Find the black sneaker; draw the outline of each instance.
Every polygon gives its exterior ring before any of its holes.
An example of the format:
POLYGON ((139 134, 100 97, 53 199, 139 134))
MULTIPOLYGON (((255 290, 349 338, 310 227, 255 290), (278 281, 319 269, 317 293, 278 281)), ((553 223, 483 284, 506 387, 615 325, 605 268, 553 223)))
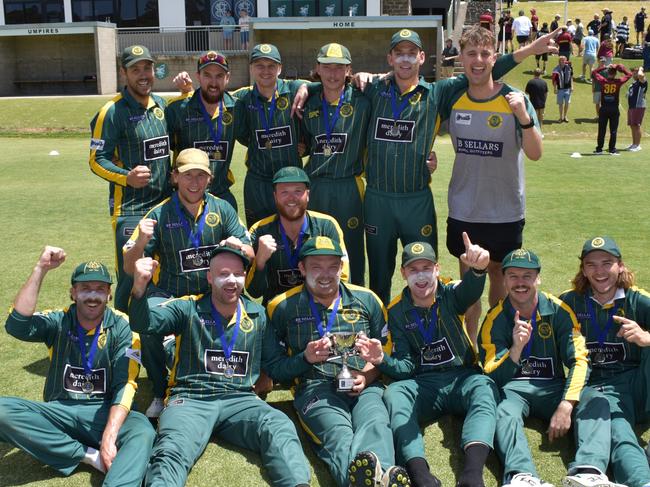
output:
POLYGON ((614 149, 609 151, 609 154, 615 156, 619 156, 620 154, 618 150, 616 149, 614 149))
POLYGON ((382 478, 382 469, 378 458, 372 451, 364 451, 357 454, 349 467, 348 472, 350 487, 374 487, 378 485, 382 478))
POLYGON ((410 487, 411 485, 410 479, 407 472, 403 467, 397 466, 391 466, 383 475, 381 479, 380 486, 383 487, 410 487))
POLYGON ((593 151, 593 154, 598 155, 602 155, 605 153, 602 151, 603 150, 602 149, 598 149, 598 148, 593 151))

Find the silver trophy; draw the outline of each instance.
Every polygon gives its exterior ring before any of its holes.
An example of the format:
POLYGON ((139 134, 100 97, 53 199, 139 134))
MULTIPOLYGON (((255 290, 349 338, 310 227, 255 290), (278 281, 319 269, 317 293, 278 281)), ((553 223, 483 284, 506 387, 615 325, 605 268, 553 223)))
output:
POLYGON ((347 362, 349 357, 359 354, 355 348, 355 344, 357 337, 357 333, 349 332, 338 332, 336 333, 330 333, 329 336, 332 343, 332 347, 334 351, 334 355, 328 358, 328 362, 341 359, 342 368, 340 372, 337 376, 337 392, 350 392, 354 385, 354 379, 348 367, 347 362))

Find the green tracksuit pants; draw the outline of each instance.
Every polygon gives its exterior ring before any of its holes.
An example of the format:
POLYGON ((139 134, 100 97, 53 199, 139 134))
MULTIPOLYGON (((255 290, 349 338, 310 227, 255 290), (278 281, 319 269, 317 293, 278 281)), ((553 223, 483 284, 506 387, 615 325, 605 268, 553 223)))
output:
MULTIPOLYGON (((62 401, 40 402, 11 397, 1 397, 0 402, 0 439, 22 450, 67 476, 73 472, 84 457, 88 447, 98 449, 110 410, 110 404, 97 401, 62 401)), ((116 443, 118 452, 103 482, 103 487, 118 486, 128 486, 139 487, 145 474, 155 436, 155 432, 145 415, 131 411, 119 431, 116 443)))
POLYGON ((128 240, 137 226, 142 216, 120 216, 113 219, 113 229, 115 233, 116 257, 116 268, 117 282, 114 291, 114 307, 120 311, 127 313, 129 299, 133 283, 132 277, 125 272, 123 268, 123 256, 122 249, 128 240))
POLYGON ((327 214, 336 219, 343 232, 345 244, 348 254, 350 266, 350 283, 363 286, 365 278, 365 259, 363 213, 364 184, 362 178, 351 177, 338 179, 316 178, 311 179, 309 208, 316 211, 327 214))
MULTIPOLYGON (((590 385, 604 394, 608 401, 611 409, 611 458, 610 463, 616 482, 631 487, 640 487, 650 484, 650 469, 645 453, 639 445, 633 426, 638 422, 643 422, 649 419, 646 409, 646 401, 648 397, 648 374, 641 367, 621 373, 613 377, 598 379, 590 381, 590 385)), ((648 361, 644 359, 644 364, 647 369, 648 361)))
POLYGON ((310 484, 310 471, 293 422, 282 412, 272 407, 251 392, 225 394, 216 398, 202 400, 183 398, 171 399, 159 418, 158 433, 144 485, 165 487, 184 486, 189 472, 203 452, 213 434, 219 438, 239 447, 248 449, 259 453, 272 485, 282 487, 294 487, 299 484, 310 484))
POLYGON ((496 418, 496 406, 499 399, 498 386, 488 377, 468 368, 459 368, 454 370, 421 374, 412 379, 396 381, 389 385, 384 395, 384 399, 390 416, 390 422, 394 437, 398 464, 404 465, 413 458, 425 458, 424 445, 420 423, 433 421, 447 413, 465 417, 461 437, 461 447, 465 448, 469 443, 479 442, 493 448, 496 418))
POLYGON ((398 238, 403 246, 414 241, 422 241, 430 243, 437 253, 437 237, 436 216, 433 198, 430 188, 415 193, 389 193, 367 188, 364 201, 364 219, 369 270, 369 286, 380 298, 385 303, 389 303, 391 295, 391 283, 396 261, 398 238))
MULTIPOLYGON (((544 381, 540 381, 512 380, 503 389, 503 399, 497 407, 496 442, 496 450, 504 466, 504 484, 515 474, 526 472, 538 477, 524 430, 524 418, 530 416, 549 421, 553 415, 562 398, 565 384, 563 378, 544 381)), ((576 466, 593 466, 604 472, 609 462, 611 434, 609 405, 606 398, 593 388, 585 387, 582 392, 572 415, 572 423, 576 446, 575 460, 569 464, 569 471, 576 466)))
POLYGON ((394 465, 394 448, 387 410, 382 399, 384 388, 382 384, 374 383, 365 388, 359 396, 355 397, 336 392, 333 380, 312 381, 309 385, 304 385, 297 391, 294 405, 302 425, 312 440, 316 453, 328 467, 336 484, 341 487, 349 486, 348 467, 355 456, 362 451, 371 451, 375 453, 384 469, 394 465))
MULTIPOLYGON (((167 351, 163 346, 164 337, 160 335, 156 335, 140 334, 142 364, 147 372, 147 377, 152 381, 152 387, 153 397, 158 398, 165 398, 168 382, 168 372, 167 367, 173 364, 174 347, 175 341, 171 343, 167 351)), ((150 308, 152 309, 159 304, 173 297, 166 293, 155 288, 148 289, 149 296, 147 300, 150 308)))
POLYGON ((277 212, 275 201, 273 195, 273 185, 270 179, 264 179, 247 171, 244 182, 244 202, 246 222, 247 229, 257 222, 277 212))

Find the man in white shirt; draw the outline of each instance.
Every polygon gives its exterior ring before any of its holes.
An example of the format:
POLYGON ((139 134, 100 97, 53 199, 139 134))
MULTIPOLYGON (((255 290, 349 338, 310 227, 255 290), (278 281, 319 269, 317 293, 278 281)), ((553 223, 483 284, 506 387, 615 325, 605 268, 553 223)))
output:
POLYGON ((529 39, 530 33, 532 28, 532 24, 529 18, 525 14, 524 10, 519 10, 519 16, 515 18, 512 25, 512 29, 517 38, 518 43, 520 47, 526 45, 529 39))

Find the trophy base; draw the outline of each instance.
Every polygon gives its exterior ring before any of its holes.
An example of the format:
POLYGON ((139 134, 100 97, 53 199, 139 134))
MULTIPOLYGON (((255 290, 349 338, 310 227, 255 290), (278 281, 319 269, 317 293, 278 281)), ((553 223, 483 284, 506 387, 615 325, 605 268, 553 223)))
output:
POLYGON ((337 392, 348 392, 352 391, 354 384, 354 378, 350 377, 351 378, 338 378, 337 381, 337 392))

